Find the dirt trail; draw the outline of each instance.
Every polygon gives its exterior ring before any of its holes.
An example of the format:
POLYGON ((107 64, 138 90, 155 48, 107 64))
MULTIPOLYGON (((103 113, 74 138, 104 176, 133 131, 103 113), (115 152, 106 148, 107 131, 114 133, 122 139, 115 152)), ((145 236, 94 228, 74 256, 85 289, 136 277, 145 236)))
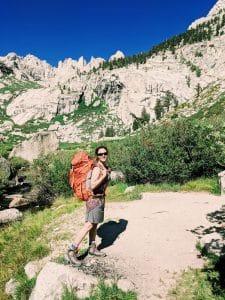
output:
POLYGON ((142 200, 126 203, 110 203, 106 208, 106 219, 105 224, 107 224, 107 220, 114 220, 121 224, 122 231, 126 224, 126 229, 121 233, 111 246, 104 249, 108 256, 117 258, 122 273, 129 279, 134 282, 140 294, 140 299, 166 299, 166 295, 171 286, 175 283, 178 274, 189 267, 197 268, 202 266, 203 262, 198 257, 198 253, 195 248, 197 237, 191 231, 200 226, 207 227, 213 224, 206 219, 208 213, 218 210, 225 202, 225 198, 211 195, 204 193, 172 193, 144 193, 142 200))
MULTIPOLYGON (((192 231, 201 226, 207 229, 211 224, 207 218, 207 214, 215 211, 221 208, 225 203, 225 198, 204 193, 174 193, 170 192, 166 193, 144 193, 141 201, 110 203, 106 204, 105 221, 98 231, 98 242, 107 254, 107 258, 103 258, 108 265, 114 265, 118 272, 136 285, 140 300, 152 299, 167 299, 167 293, 175 283, 177 278, 181 272, 189 267, 198 268, 203 265, 203 261, 198 257, 198 253, 195 248, 197 237, 192 231)), ((58 222, 57 231, 61 232, 74 233, 82 226, 83 217, 83 213, 77 211, 72 214, 64 216, 58 222)), ((54 240, 54 248, 63 253, 63 249, 68 245, 68 240, 60 241, 57 247, 54 240)))

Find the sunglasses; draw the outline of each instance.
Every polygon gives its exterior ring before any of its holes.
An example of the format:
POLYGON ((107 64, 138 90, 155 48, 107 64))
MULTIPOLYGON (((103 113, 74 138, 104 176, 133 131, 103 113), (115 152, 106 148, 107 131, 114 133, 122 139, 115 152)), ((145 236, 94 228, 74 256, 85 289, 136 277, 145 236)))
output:
POLYGON ((106 155, 104 156, 108 155, 108 152, 103 152, 105 153, 98 153, 97 156, 101 156, 106 155))

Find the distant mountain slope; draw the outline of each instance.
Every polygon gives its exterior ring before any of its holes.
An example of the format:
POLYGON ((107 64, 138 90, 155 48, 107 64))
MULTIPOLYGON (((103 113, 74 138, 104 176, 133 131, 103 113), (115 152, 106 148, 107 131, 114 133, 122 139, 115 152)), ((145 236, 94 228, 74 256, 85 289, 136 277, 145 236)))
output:
POLYGON ((7 115, 2 117, 1 126, 4 130, 4 139, 7 140, 10 128, 12 136, 16 134, 28 139, 35 131, 48 130, 54 130, 61 142, 80 142, 86 140, 95 140, 105 136, 121 136, 147 122, 153 122, 168 114, 175 116, 182 115, 182 105, 187 108, 183 110, 183 115, 190 115, 195 113, 201 108, 199 97, 204 98, 201 103, 217 100, 216 96, 209 100, 208 94, 203 92, 211 89, 212 86, 217 86, 217 95, 223 93, 225 85, 224 79, 225 75, 225 0, 219 0, 206 17, 200 19, 193 22, 187 31, 171 38, 155 46, 146 53, 126 57, 119 51, 107 61, 101 58, 92 58, 88 64, 82 56, 78 61, 69 58, 59 63, 57 68, 53 68, 46 61, 42 61, 30 54, 23 58, 12 52, 4 57, 0 57, 0 97, 2 109, 7 115), (5 122, 11 122, 11 127, 5 122))

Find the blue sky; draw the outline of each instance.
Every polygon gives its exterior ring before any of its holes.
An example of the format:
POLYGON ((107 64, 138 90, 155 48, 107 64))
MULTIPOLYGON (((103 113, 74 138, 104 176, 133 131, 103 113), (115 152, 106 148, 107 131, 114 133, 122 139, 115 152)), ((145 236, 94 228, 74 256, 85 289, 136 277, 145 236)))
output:
POLYGON ((0 56, 3 56, 10 52, 15 52, 19 55, 24 56, 30 53, 40 58, 46 60, 51 64, 56 66, 58 61, 70 57, 74 59, 84 56, 88 62, 92 56, 108 59, 117 50, 123 51, 125 55, 130 55, 146 51, 148 51, 151 47, 168 38, 185 31, 191 22, 200 17, 205 16, 217 1, 213 0, 113 0, 1 0, 0 23, 0 56))

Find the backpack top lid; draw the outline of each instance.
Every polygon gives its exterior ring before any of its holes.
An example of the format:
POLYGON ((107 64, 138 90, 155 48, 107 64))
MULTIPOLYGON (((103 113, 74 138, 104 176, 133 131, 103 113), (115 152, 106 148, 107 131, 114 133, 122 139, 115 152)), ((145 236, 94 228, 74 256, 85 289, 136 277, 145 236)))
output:
POLYGON ((76 154, 74 155, 71 161, 71 165, 75 167, 78 166, 81 162, 85 162, 84 163, 89 161, 90 159, 87 153, 86 153, 81 150, 76 154))

